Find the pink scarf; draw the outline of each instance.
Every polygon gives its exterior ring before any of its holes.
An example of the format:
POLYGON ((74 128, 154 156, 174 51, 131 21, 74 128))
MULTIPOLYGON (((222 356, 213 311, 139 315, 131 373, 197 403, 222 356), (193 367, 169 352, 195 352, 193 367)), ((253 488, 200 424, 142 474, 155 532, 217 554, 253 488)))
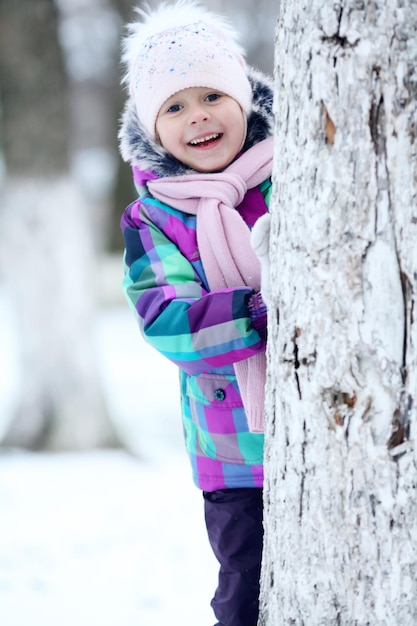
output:
MULTIPOLYGON (((148 188, 155 197, 167 204, 183 211, 197 216, 197 240, 202 262, 211 291, 234 287, 249 286, 258 291, 260 287, 260 264, 250 245, 250 230, 240 215, 235 209, 243 200, 248 189, 255 187, 268 178, 272 171, 273 138, 270 137, 255 145, 244 153, 223 171, 218 173, 202 173, 162 178, 148 182, 148 188)), ((260 353, 245 360, 235 363, 234 367, 248 420, 249 427, 252 432, 263 432, 264 414, 264 399, 266 372, 266 360, 265 353, 260 353)))

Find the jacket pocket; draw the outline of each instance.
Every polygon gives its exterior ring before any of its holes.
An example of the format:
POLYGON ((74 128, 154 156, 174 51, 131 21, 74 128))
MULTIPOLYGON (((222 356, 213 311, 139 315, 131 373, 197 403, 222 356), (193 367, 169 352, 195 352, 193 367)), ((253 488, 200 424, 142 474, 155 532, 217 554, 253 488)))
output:
POLYGON ((247 421, 235 375, 205 374, 187 377, 186 392, 189 404, 191 417, 197 429, 198 439, 201 450, 207 456, 218 461, 237 464, 261 464, 263 460, 263 436, 251 433, 248 428, 247 421))

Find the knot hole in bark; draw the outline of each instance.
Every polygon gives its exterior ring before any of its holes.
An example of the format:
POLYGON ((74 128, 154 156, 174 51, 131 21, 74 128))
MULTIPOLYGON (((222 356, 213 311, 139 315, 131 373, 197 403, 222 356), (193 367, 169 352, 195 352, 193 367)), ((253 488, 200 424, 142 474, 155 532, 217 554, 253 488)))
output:
POLYGON ((379 93, 380 87, 380 68, 374 66, 373 71, 374 82, 375 84, 374 89, 375 93, 371 105, 369 115, 369 123, 370 133, 374 149, 376 155, 381 155, 385 153, 385 112, 383 95, 379 93))
POLYGON ((338 392, 334 395, 335 415, 334 413, 335 421, 338 425, 343 425, 345 420, 346 415, 343 414, 349 409, 353 409, 356 403, 356 395, 351 395, 345 392, 338 392), (343 406, 344 411, 340 410, 343 406))
POLYGON ((293 346, 294 346, 293 353, 294 370, 296 383, 299 397, 300 401, 302 398, 299 377, 297 369, 298 370, 300 366, 299 355, 299 350, 297 342, 298 337, 301 335, 301 328, 295 327, 294 334, 292 338, 293 346))
MULTIPOLYGON (((413 397, 409 394, 404 402, 402 407, 395 410, 391 424, 391 435, 388 441, 388 449, 392 450, 399 446, 403 443, 408 440, 410 428, 410 416, 413 404, 413 397)), ((403 454, 393 455, 393 458, 398 459, 403 454)))
POLYGON ((333 146, 336 132, 336 127, 327 110, 326 106, 322 103, 323 108, 324 128, 325 143, 333 146))
POLYGON ((344 427, 346 418, 351 414, 351 410, 355 407, 357 399, 356 395, 341 391, 337 389, 330 389, 326 391, 326 403, 331 407, 333 415, 333 422, 329 421, 329 428, 334 431, 335 425, 344 427))

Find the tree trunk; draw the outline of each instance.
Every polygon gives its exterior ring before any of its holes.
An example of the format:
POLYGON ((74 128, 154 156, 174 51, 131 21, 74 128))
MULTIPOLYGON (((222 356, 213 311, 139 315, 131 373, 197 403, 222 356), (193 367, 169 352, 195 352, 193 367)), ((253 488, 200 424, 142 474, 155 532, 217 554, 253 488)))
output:
POLYGON ((18 405, 2 445, 34 448, 75 449, 114 444, 116 439, 105 408, 94 351, 92 328, 94 306, 93 271, 93 246, 89 222, 88 206, 67 171, 68 139, 67 86, 57 38, 57 15, 53 0, 0 0, 0 76, 2 107, 2 129, 7 176, 0 189, 0 263, 3 275, 8 282, 18 324, 21 378, 18 405))
POLYGON ((315 0, 305 3, 282 0, 276 38, 276 152, 271 241, 271 289, 278 316, 270 316, 268 355, 265 542, 262 582, 260 623, 264 626, 298 625, 413 626, 417 623, 417 469, 415 444, 417 413, 417 333, 414 310, 417 291, 417 7, 415 1, 385 0, 374 2, 315 0))

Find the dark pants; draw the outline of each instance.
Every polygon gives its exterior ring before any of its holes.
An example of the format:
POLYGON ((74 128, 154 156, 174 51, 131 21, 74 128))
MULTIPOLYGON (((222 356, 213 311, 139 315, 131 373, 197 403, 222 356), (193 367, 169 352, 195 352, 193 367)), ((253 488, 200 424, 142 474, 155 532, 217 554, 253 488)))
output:
POLYGON ((263 541, 263 511, 262 488, 239 488, 222 490, 211 492, 203 492, 205 503, 205 518, 210 544, 220 565, 218 586, 211 604, 218 622, 215 626, 256 626, 259 612, 259 583, 263 541))

